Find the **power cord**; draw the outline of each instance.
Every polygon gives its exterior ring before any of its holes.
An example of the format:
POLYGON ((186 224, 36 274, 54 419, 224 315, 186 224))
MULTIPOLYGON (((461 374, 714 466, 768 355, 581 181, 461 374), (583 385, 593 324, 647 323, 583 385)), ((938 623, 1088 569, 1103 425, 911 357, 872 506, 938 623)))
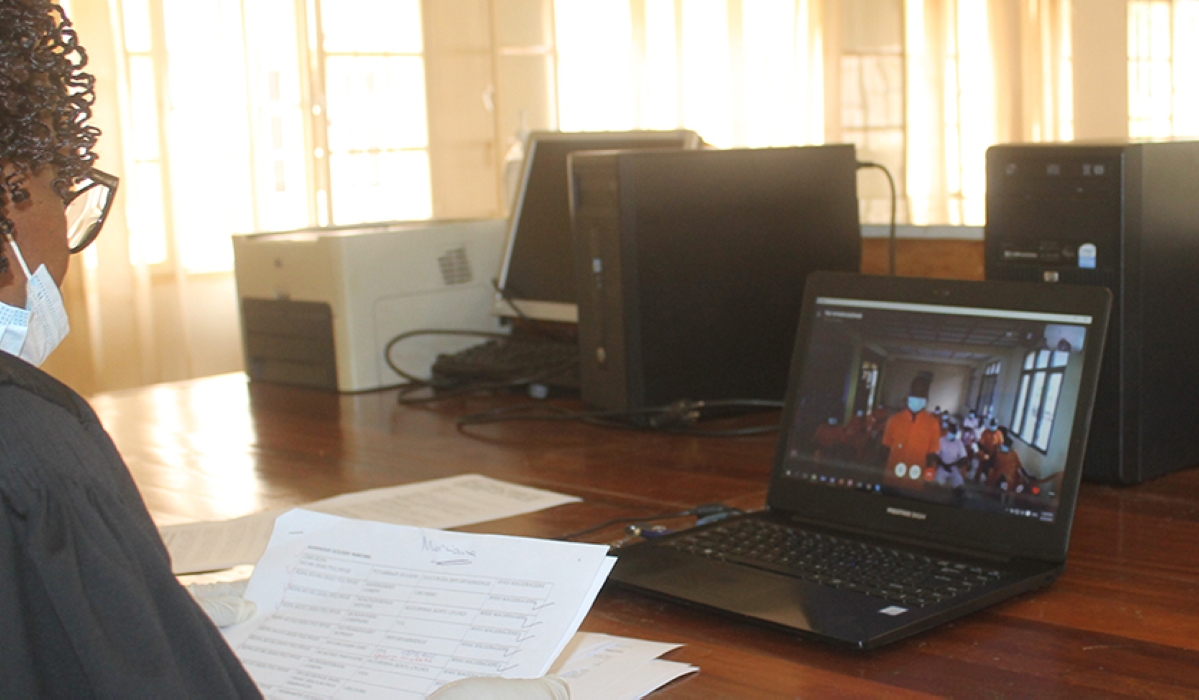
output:
POLYGON ((468 426, 502 422, 524 421, 578 422, 612 428, 660 432, 703 437, 731 437, 757 435, 778 432, 778 423, 720 430, 709 430, 693 427, 704 418, 704 410, 721 412, 748 412, 780 409, 783 402, 755 399, 732 399, 705 401, 680 400, 667 405, 624 410, 602 410, 576 411, 541 403, 524 403, 457 417, 457 423, 460 428, 468 426))
MULTIPOLYGON (((512 334, 488 331, 445 329, 417 329, 400 334, 389 341, 384 350, 384 359, 389 368, 409 383, 400 386, 397 402, 404 405, 428 403, 471 394, 494 392, 527 386, 535 397, 537 389, 544 389, 543 383, 577 367, 578 359, 574 358, 568 361, 547 363, 527 367, 506 377, 473 380, 455 377, 419 377, 399 367, 392 358, 392 350, 398 343, 414 337, 434 335, 484 338, 501 341, 513 338, 512 334), (433 395, 415 397, 410 395, 425 389, 432 389, 433 395)), ((492 278, 490 282, 497 295, 511 310, 528 331, 527 335, 543 336, 554 341, 576 342, 555 324, 543 323, 529 317, 520 307, 508 291, 500 287, 496 279, 492 278)))
POLYGON ((439 383, 433 378, 424 378, 418 377, 400 368, 391 357, 391 352, 394 346, 403 341, 414 337, 435 335, 497 339, 509 337, 506 333, 487 331, 444 329, 416 329, 399 334, 388 342, 384 350, 384 358, 386 363, 393 372, 412 383, 424 386, 434 386, 439 383))
POLYGON ((605 529, 617 524, 632 523, 644 523, 693 516, 697 517, 696 525, 707 524, 731 515, 743 513, 741 509, 718 503, 707 503, 686 510, 670 513, 663 513, 647 516, 619 518, 612 519, 595 526, 561 536, 556 539, 567 541, 605 529))
POLYGON ((578 362, 577 357, 568 361, 534 366, 504 378, 472 381, 454 378, 419 377, 398 366, 392 357, 392 350, 399 343, 414 337, 427 336, 449 336, 482 338, 501 341, 512 338, 509 334, 500 332, 446 329, 417 329, 400 334, 389 341, 384 350, 384 359, 390 369, 408 382, 399 388, 397 402, 404 405, 428 403, 465 395, 492 392, 534 385, 554 377, 574 368, 578 362), (433 390, 433 395, 416 397, 410 395, 425 389, 433 390))
POLYGON ((889 170, 880 163, 869 161, 857 161, 857 169, 863 169, 872 168, 881 170, 887 178, 889 184, 891 197, 891 206, 889 232, 889 276, 896 276, 896 255, 897 239, 896 232, 897 210, 897 190, 894 178, 889 170))

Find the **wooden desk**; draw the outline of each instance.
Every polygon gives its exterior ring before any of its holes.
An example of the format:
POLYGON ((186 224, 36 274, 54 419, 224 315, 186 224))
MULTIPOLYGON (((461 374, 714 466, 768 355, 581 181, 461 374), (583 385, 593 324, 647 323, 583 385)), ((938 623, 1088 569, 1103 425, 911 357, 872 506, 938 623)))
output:
MULTIPOLYGON (((476 530, 551 538, 617 517, 648 515, 717 500, 747 508, 762 505, 774 438, 692 438, 621 431, 575 424, 505 423, 457 431, 452 417, 501 405, 502 399, 455 400, 427 408, 397 407, 394 391, 343 396, 262 384, 249 386, 242 375, 229 375, 99 395, 92 402, 129 464, 153 515, 162 523, 240 516, 261 509, 292 505, 348 491, 470 472, 581 496, 585 502, 479 526, 476 530)), ((1199 470, 1190 470, 1134 488, 1084 485, 1065 576, 1052 586, 876 652, 851 652, 623 591, 604 590, 582 629, 686 644, 669 657, 698 665, 702 671, 656 693, 659 698, 894 697, 1199 697, 1199 470)), ((605 542, 621 535, 616 526, 591 539, 605 542)))

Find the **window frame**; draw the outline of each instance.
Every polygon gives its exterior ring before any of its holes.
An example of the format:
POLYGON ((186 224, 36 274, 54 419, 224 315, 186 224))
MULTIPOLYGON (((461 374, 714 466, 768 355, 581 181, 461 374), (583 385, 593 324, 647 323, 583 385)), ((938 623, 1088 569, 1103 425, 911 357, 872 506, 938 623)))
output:
POLYGON ((992 417, 995 413, 995 395, 1002 368, 1002 360, 996 360, 985 365, 974 407, 977 414, 982 417, 992 417))
POLYGON ((1019 387, 1010 422, 1012 436, 1042 454, 1047 454, 1051 445, 1053 428, 1057 418, 1057 409, 1061 399, 1062 389, 1065 385, 1065 376, 1069 363, 1069 352, 1039 348, 1028 351, 1020 370, 1019 387), (1046 402, 1055 376, 1057 380, 1057 393, 1046 425, 1046 402), (1037 401, 1035 415, 1029 416, 1030 399, 1035 392, 1037 401), (1037 445, 1037 439, 1044 428, 1048 430, 1044 448, 1037 445), (1062 364, 1053 364, 1059 354, 1064 358, 1062 364), (1043 352, 1047 358, 1043 366, 1038 362, 1043 352), (1032 419, 1031 436, 1027 430, 1027 422, 1032 419))

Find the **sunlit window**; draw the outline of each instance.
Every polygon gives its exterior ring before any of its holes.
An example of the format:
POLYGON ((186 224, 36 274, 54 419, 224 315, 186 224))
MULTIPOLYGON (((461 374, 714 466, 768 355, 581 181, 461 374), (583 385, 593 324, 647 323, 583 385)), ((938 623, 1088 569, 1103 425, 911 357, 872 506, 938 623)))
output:
POLYGON ((748 4, 710 0, 647 0, 643 3, 599 3, 588 0, 557 0, 554 4, 558 57, 559 126, 563 130, 694 129, 709 143, 721 147, 798 145, 823 142, 823 108, 812 108, 823 103, 821 45, 810 38, 809 3, 790 0, 759 0, 748 4))
MULTIPOLYGON (((896 179, 901 222, 981 225, 985 217, 985 150, 997 140, 993 47, 987 2, 908 3, 901 0, 844 0, 834 4, 791 0, 648 0, 636 3, 599 3, 586 0, 557 0, 554 4, 559 62, 558 81, 560 128, 567 130, 647 128, 689 128, 717 147, 761 147, 824 143, 831 139, 855 144, 860 158, 884 164, 896 179)), ((883 223, 890 219, 891 197, 885 178, 858 178, 863 222, 883 223)))
POLYGON ((1055 416, 1069 355, 1066 351, 1054 351, 1044 349, 1027 352, 1021 371, 1020 387, 1011 425, 1013 433, 1025 442, 1042 452, 1048 451, 1055 416))
MULTIPOLYGON (((955 11, 947 27, 944 39, 951 48, 945 70, 944 160, 948 201, 947 222, 954 225, 981 225, 985 220, 985 150, 996 140, 995 109, 992 59, 986 3, 968 2, 951 3, 955 11)), ((924 220, 935 220, 940 217, 930 217, 924 220)))
MULTIPOLYGON (((566 131, 589 131, 633 129, 641 126, 637 109, 640 96, 632 63, 631 28, 628 3, 607 3, 576 0, 572 2, 557 2, 555 14, 559 75, 558 86, 560 127, 566 131)), ((665 128, 677 128, 671 114, 665 128)))
POLYGON ((1134 138, 1185 136, 1199 136, 1199 88, 1193 76, 1199 68, 1199 44, 1194 40, 1199 34, 1199 0, 1130 0, 1128 8, 1129 134, 1134 138))
POLYGON ((325 35, 323 44, 331 223, 339 225, 397 219, 424 219, 432 215, 425 99, 424 68, 419 0, 336 0, 321 3, 320 23, 325 35))
POLYGON ((232 269, 231 234, 383 220, 428 218, 432 212, 419 0, 345 0, 299 3, 292 0, 119 0, 125 55, 126 175, 131 261, 152 265, 175 262, 189 273, 232 269))
POLYGON ((990 417, 994 415, 997 384, 1002 364, 997 360, 986 365, 979 386, 978 396, 975 405, 975 412, 982 417, 990 417))
MULTIPOLYGON (((905 145, 906 137, 903 16, 903 0, 847 0, 843 5, 840 75, 841 132, 843 140, 856 144, 858 159, 884 164, 895 179, 899 196, 902 201, 906 180, 905 145)), ((859 179, 859 198, 863 221, 886 222, 890 217, 890 191, 885 180, 877 176, 859 179)), ((905 220, 909 218, 901 201, 897 216, 905 220)))

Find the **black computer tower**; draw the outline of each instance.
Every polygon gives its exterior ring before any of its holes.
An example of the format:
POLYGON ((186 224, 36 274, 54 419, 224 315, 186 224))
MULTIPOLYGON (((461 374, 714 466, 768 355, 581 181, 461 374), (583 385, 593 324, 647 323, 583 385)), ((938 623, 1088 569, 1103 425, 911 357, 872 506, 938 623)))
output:
POLYGON ((1199 142, 1148 143, 1000 145, 988 149, 985 248, 986 278, 1108 286, 1113 295, 1113 308, 1085 460, 1084 478, 1130 485, 1199 463, 1199 435, 1195 410, 1199 403, 1199 142))
POLYGON ((806 276, 813 270, 858 271, 861 253, 853 145, 811 147, 682 151, 622 151, 579 153, 571 155, 571 199, 580 350, 581 397, 587 405, 612 410, 651 408, 680 400, 783 399, 806 276))

